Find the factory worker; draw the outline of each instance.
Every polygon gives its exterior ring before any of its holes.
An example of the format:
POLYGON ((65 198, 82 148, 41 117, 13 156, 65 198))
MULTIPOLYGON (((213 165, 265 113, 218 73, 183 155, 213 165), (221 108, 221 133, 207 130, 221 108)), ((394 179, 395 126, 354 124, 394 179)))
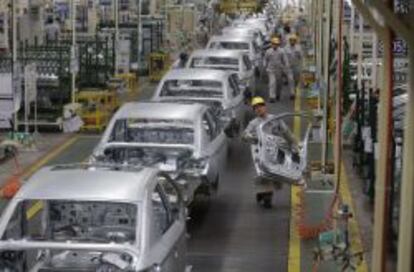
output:
POLYGON ((283 77, 284 73, 288 78, 293 78, 288 58, 284 49, 280 47, 280 39, 276 37, 271 39, 271 48, 265 52, 264 61, 264 67, 267 72, 269 81, 269 95, 270 103, 274 103, 276 99, 278 101, 280 100, 283 84, 283 77))
POLYGON ((302 49, 298 43, 298 38, 295 34, 291 34, 288 38, 289 44, 285 47, 285 51, 288 57, 289 62, 292 73, 293 78, 293 82, 290 82, 291 93, 294 94, 296 93, 296 89, 299 87, 302 67, 303 55, 302 49))
MULTIPOLYGON (((253 97, 251 104, 257 117, 250 122, 242 135, 242 140, 251 144, 251 151, 253 162, 259 157, 258 138, 260 126, 274 117, 274 115, 268 113, 265 101, 262 97, 253 97)), ((272 208, 273 189, 281 189, 281 183, 273 179, 257 176, 254 180, 256 195, 256 200, 258 204, 265 208, 272 208)), ((292 134, 286 124, 281 120, 275 124, 275 132, 283 138, 283 140, 286 144, 286 148, 295 148, 298 146, 296 138, 292 134)))

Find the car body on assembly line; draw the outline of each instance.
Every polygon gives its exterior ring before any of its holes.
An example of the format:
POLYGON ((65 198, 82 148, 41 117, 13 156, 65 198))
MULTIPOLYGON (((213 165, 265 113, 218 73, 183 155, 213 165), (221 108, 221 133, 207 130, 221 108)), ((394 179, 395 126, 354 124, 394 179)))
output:
POLYGON ((269 39, 272 31, 273 25, 270 21, 265 18, 248 18, 246 19, 238 19, 233 21, 232 24, 233 27, 243 27, 241 28, 247 27, 255 29, 259 29, 261 33, 265 39, 269 39))
POLYGON ((212 36, 207 44, 206 49, 234 50, 235 50, 247 53, 254 66, 256 70, 260 70, 260 67, 262 67, 262 51, 260 47, 253 36, 242 34, 234 33, 230 35, 218 35, 212 36))
POLYGON ((204 69, 225 70, 234 72, 238 74, 241 84, 239 84, 243 92, 244 91, 254 91, 255 85, 253 66, 247 54, 236 50, 235 51, 231 50, 202 49, 201 49, 192 52, 187 63, 187 68, 199 68, 204 69))
POLYGON ((0 223, 0 271, 24 272, 73 271, 126 271, 130 272, 167 271, 185 272, 186 266, 186 212, 179 190, 169 177, 152 168, 96 164, 73 164, 53 166, 41 169, 24 185, 8 205, 2 216, 0 223))
POLYGON ((254 39, 255 40, 257 45, 261 48, 266 40, 266 38, 258 28, 255 28, 251 26, 245 25, 241 25, 239 26, 230 26, 224 27, 221 31, 222 35, 237 35, 248 36, 254 39))
POLYGON ((182 191, 186 203, 190 204, 197 193, 209 193, 217 188, 220 176, 225 167, 227 154, 227 140, 219 121, 207 106, 200 104, 184 104, 145 102, 140 102, 124 104, 113 117, 104 133, 100 142, 93 152, 92 160, 108 163, 115 163, 150 166, 155 167, 169 174, 176 182, 182 191))
POLYGON ((198 69, 191 68, 187 69, 178 69, 169 71, 160 82, 152 99, 153 101, 176 102, 176 103, 189 102, 206 104, 212 108, 214 113, 223 123, 227 135, 231 137, 239 133, 245 117, 247 107, 244 103, 244 95, 243 91, 240 87, 238 75, 232 72, 209 69, 198 69))

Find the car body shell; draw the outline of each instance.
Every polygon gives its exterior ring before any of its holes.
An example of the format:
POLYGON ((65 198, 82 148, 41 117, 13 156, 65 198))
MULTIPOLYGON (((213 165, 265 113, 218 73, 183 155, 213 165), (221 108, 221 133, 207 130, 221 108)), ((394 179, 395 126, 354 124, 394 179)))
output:
POLYGON ((215 102, 220 103, 222 108, 222 116, 216 116, 225 122, 224 127, 240 127, 243 122, 246 112, 246 107, 244 103, 244 94, 237 82, 235 73, 224 71, 209 69, 199 69, 189 68, 187 69, 175 69, 171 70, 163 77, 158 86, 152 99, 154 101, 159 101, 178 102, 183 101, 187 102, 202 103, 208 105, 215 102), (173 81, 176 80, 180 81, 193 80, 207 80, 221 83, 223 95, 222 97, 204 97, 200 91, 200 96, 163 96, 163 89, 166 82, 173 81), (235 84, 232 85, 232 76, 235 84))
MULTIPOLYGON (((140 148, 144 150, 150 155, 152 150, 162 154, 167 158, 162 161, 156 161, 150 162, 152 166, 170 174, 175 179, 179 185, 186 203, 191 203, 198 189, 202 186, 209 186, 218 180, 216 179, 224 169, 227 153, 227 141, 224 132, 219 127, 215 138, 211 140, 205 131, 204 126, 205 118, 215 118, 208 107, 201 104, 188 104, 145 102, 125 103, 112 118, 99 143, 93 153, 93 159, 105 158, 105 149, 118 148, 140 148), (190 127, 194 132, 194 142, 185 144, 174 144, 155 141, 153 143, 140 141, 128 142, 120 140, 111 140, 111 136, 116 130, 116 123, 120 120, 132 120, 135 119, 146 119, 149 126, 159 122, 155 120, 162 120, 168 122, 168 126, 175 127, 190 127), (202 161, 204 166, 199 168, 190 166, 192 161, 202 161), (189 151, 189 156, 181 159, 186 151, 189 151)), ((144 163, 140 160, 135 163, 144 163)))
POLYGON ((230 35, 216 35, 211 37, 206 46, 206 49, 234 50, 238 49, 228 49, 222 48, 221 43, 234 43, 247 44, 248 48, 244 49, 239 49, 239 50, 248 54, 255 67, 259 69, 261 67, 262 59, 262 53, 259 46, 256 42, 254 37, 244 34, 240 34, 234 33, 230 35))
POLYGON ((250 37, 256 41, 257 45, 261 48, 263 45, 266 39, 265 37, 259 29, 252 26, 246 25, 237 25, 235 26, 230 26, 224 27, 221 31, 222 35, 239 35, 246 36, 250 37))
POLYGON ((235 27, 248 27, 256 29, 259 29, 264 37, 269 38, 270 38, 271 33, 273 25, 270 21, 265 18, 249 18, 244 20, 240 19, 235 20, 232 22, 232 26, 235 27))
MULTIPOLYGON (((90 268, 92 261, 88 256, 110 256, 118 261, 120 255, 127 255, 131 258, 127 261, 128 270, 119 269, 113 271, 146 271, 154 266, 158 267, 165 271, 178 271, 183 272, 185 268, 186 241, 186 220, 185 209, 178 188, 175 189, 176 196, 174 220, 171 218, 168 229, 161 235, 155 233, 156 211, 153 200, 155 192, 159 192, 160 184, 160 177, 165 182, 174 187, 174 182, 154 168, 129 167, 110 165, 100 165, 80 164, 78 165, 63 165, 43 168, 30 178, 10 202, 2 215, 0 223, 0 231, 2 239, 0 243, 0 252, 27 251, 37 251, 37 257, 42 256, 47 258, 38 258, 36 265, 31 271, 35 272, 50 269, 54 271, 57 267, 50 268, 51 263, 59 267, 58 271, 73 271, 73 262, 81 271, 96 271, 96 267, 90 268), (89 240, 79 242, 48 240, 23 239, 19 240, 4 238, 8 224, 12 219, 13 215, 19 204, 25 200, 43 201, 72 201, 73 205, 80 203, 96 202, 108 204, 130 204, 136 207, 136 216, 135 241, 131 243, 101 242, 96 242, 89 240), (57 262, 59 256, 56 252, 63 252, 66 257, 57 262), (66 264, 71 256, 72 265, 66 264)), ((48 205, 44 204, 45 214, 49 214, 48 205)), ((168 211, 172 212, 172 206, 168 203, 168 211)), ((64 216, 59 216, 59 220, 66 220, 64 216)), ((170 197, 163 190, 163 196, 170 197)), ((41 216, 42 220, 51 220, 41 216)), ((71 214, 66 209, 66 215, 71 214)), ((68 209, 75 206, 67 206, 68 209)))
POLYGON ((187 63, 187 68, 202 68, 207 69, 220 70, 230 68, 230 65, 227 67, 223 65, 212 65, 204 62, 207 58, 223 58, 234 59, 238 61, 238 65, 232 65, 237 73, 242 84, 247 88, 251 90, 254 88, 254 73, 251 61, 245 53, 235 50, 227 50, 205 49, 200 49, 192 52, 187 63), (200 63, 194 63, 196 59, 200 63))

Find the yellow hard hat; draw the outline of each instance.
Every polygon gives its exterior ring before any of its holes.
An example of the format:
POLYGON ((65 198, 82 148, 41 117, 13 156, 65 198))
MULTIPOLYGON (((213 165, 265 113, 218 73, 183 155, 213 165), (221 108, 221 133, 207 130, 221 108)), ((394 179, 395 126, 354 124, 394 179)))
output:
POLYGON ((253 108, 254 107, 258 105, 265 105, 265 101, 262 97, 258 96, 254 97, 253 97, 251 104, 253 108))
POLYGON ((280 44, 280 39, 278 37, 274 37, 271 39, 271 43, 274 44, 280 44))
POLYGON ((298 39, 298 38, 296 34, 293 34, 289 35, 289 40, 293 40, 297 41, 298 39))

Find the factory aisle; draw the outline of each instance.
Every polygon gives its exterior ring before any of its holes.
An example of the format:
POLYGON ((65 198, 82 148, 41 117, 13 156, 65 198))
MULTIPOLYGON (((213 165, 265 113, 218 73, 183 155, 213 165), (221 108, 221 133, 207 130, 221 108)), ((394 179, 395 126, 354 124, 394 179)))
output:
MULTIPOLYGON (((253 271, 261 272, 276 271, 287 271, 289 242, 290 202, 290 187, 284 186, 282 190, 276 192, 271 210, 266 210, 256 205, 253 184, 250 179, 254 176, 254 170, 251 160, 249 147, 238 140, 231 144, 231 151, 226 174, 222 178, 218 194, 211 199, 209 203, 205 202, 200 202, 194 207, 189 224, 189 254, 188 261, 193 267, 193 272, 204 272, 211 271, 220 272, 253 271)), ((271 113, 278 113, 293 110, 293 103, 284 101, 269 105, 271 113)))

